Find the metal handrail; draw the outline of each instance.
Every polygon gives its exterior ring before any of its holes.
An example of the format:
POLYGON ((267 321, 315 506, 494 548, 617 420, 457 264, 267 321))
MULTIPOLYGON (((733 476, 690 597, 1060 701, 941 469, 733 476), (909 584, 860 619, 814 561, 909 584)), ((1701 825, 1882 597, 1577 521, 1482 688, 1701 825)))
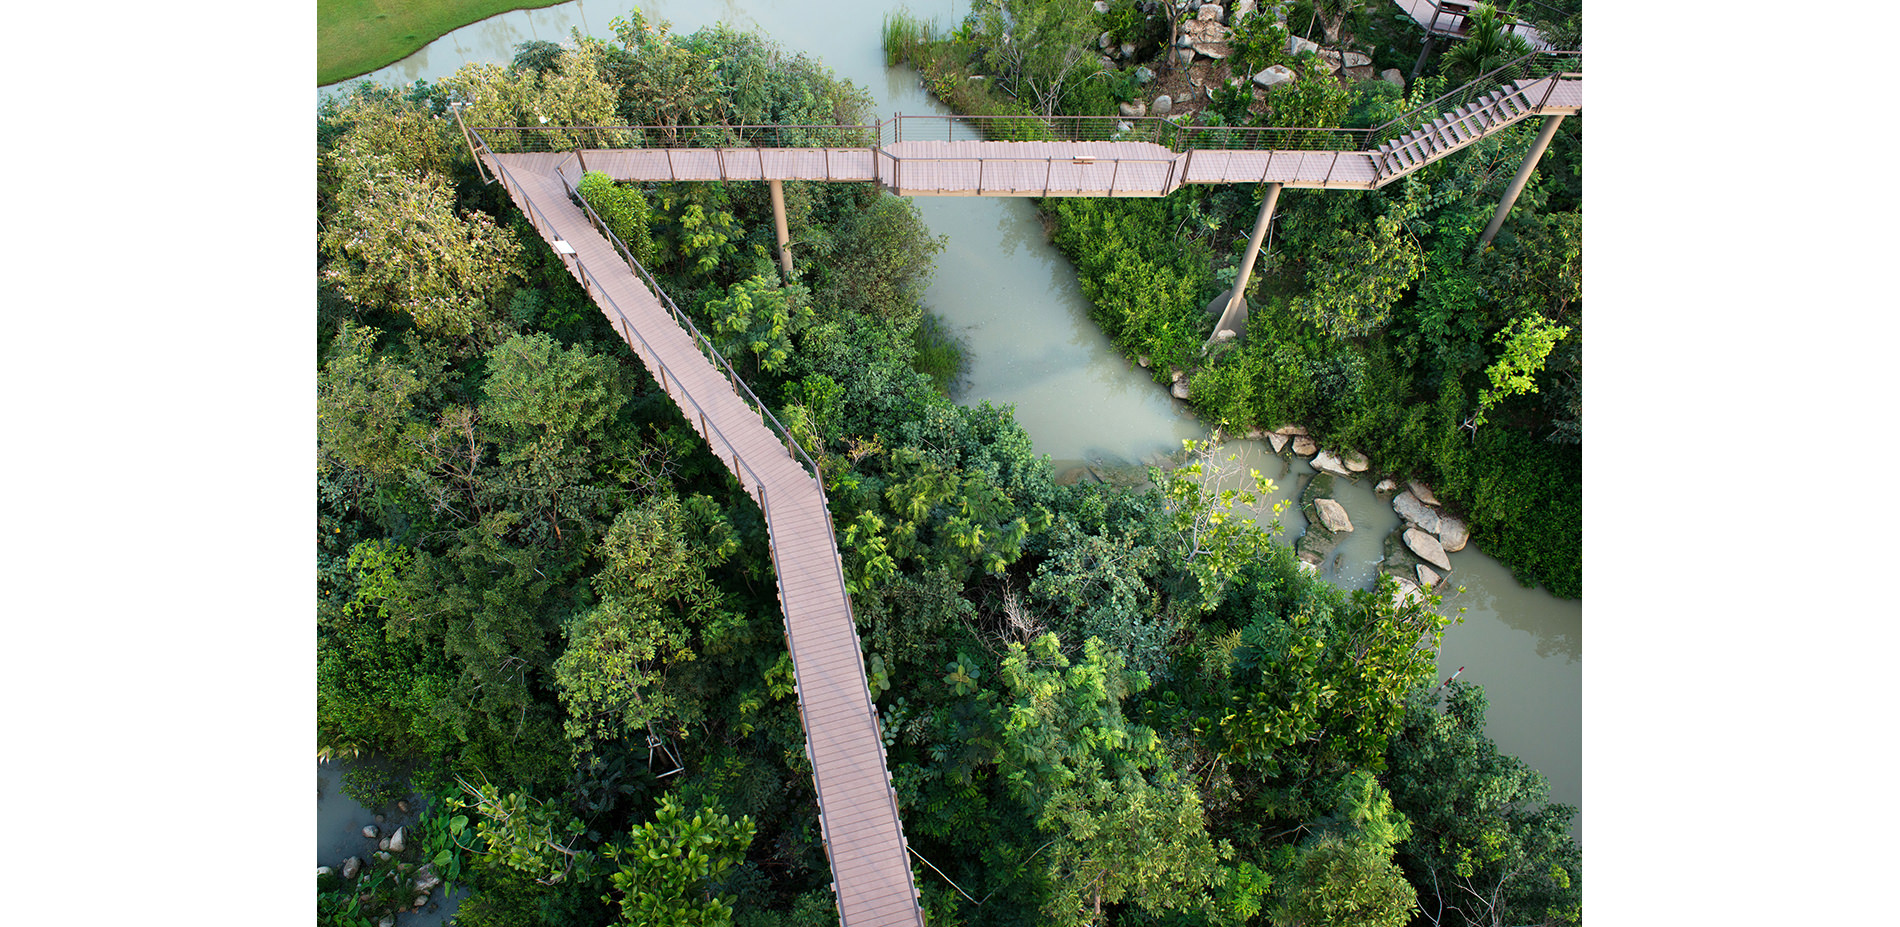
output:
POLYGON ((719 124, 692 126, 630 125, 614 126, 486 126, 479 129, 494 134, 485 139, 491 152, 512 153, 568 151, 576 147, 602 149, 656 147, 672 148, 775 147, 811 148, 815 147, 860 148, 876 144, 881 125, 735 125, 719 124), (596 145, 576 144, 591 135, 596 145), (647 145, 649 138, 661 144, 647 145))
POLYGON ((1581 78, 1581 67, 1566 67, 1581 62, 1581 51, 1533 51, 1471 80, 1368 131, 1363 146, 1373 148, 1406 130, 1414 129, 1477 98, 1481 94, 1498 89, 1523 78, 1574 74, 1581 78), (1542 73, 1530 63, 1539 58, 1552 59, 1550 68, 1542 73))

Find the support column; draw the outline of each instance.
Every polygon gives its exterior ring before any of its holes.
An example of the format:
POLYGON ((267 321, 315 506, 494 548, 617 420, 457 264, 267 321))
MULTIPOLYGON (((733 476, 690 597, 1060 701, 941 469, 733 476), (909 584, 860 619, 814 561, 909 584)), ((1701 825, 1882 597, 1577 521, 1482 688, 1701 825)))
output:
POLYGON ((1494 215, 1482 233, 1478 245, 1480 252, 1489 245, 1498 231, 1543 154, 1553 139, 1558 127, 1565 117, 1561 114, 1546 117, 1539 134, 1504 195, 1494 215))
POLYGON ((1223 328, 1234 328, 1237 320, 1244 317, 1247 310, 1244 295, 1276 207, 1278 197, 1282 188, 1282 182, 1267 183, 1262 203, 1244 255, 1234 287, 1227 296, 1225 305, 1215 326, 1214 334, 1204 347, 1211 346, 1223 328))
POLYGON ((1408 89, 1411 83, 1415 81, 1425 65, 1432 48, 1435 36, 1428 32, 1422 45, 1421 53, 1415 64, 1407 81, 1408 89))
POLYGON ((788 225, 781 180, 773 179, 768 181, 774 217, 775 229, 781 267, 782 284, 789 284, 793 278, 794 273, 789 243, 788 225))

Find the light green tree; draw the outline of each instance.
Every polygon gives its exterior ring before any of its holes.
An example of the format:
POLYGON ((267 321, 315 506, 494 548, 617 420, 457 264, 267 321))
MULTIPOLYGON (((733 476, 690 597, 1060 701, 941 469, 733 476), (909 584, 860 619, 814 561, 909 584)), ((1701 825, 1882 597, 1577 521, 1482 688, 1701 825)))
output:
POLYGON ((1217 605, 1228 581, 1249 563, 1259 558, 1269 543, 1284 504, 1271 505, 1272 522, 1264 529, 1249 511, 1258 511, 1276 491, 1274 484, 1255 469, 1240 475, 1234 464, 1237 455, 1222 456, 1219 432, 1209 441, 1183 440, 1187 461, 1180 467, 1165 473, 1155 468, 1149 469, 1179 540, 1178 560, 1195 581, 1202 611, 1217 605))
POLYGON ((1570 332, 1569 327, 1556 324, 1543 316, 1535 314, 1514 318, 1494 337, 1494 342, 1504 345, 1500 358, 1485 371, 1491 385, 1480 392, 1478 409, 1470 419, 1469 426, 1473 430, 1485 423, 1487 413, 1501 401, 1512 396, 1538 392, 1535 377, 1542 369, 1553 347, 1570 332))
POLYGON ((734 910, 729 900, 715 896, 710 888, 729 868, 741 861, 755 834, 752 820, 744 815, 735 822, 725 814, 702 809, 687 818, 675 794, 663 795, 653 820, 634 826, 625 842, 609 844, 602 853, 620 867, 608 875, 617 898, 603 894, 602 901, 620 906, 619 924, 635 927, 664 924, 682 927, 729 927, 734 910))
POLYGON ((330 260, 322 275, 356 303, 410 315, 419 329, 468 343, 493 342, 501 330, 495 306, 512 277, 519 246, 513 235, 480 210, 457 213, 450 183, 439 174, 408 169, 396 155, 365 151, 339 163, 341 184, 334 199, 335 209, 319 235, 320 250, 330 260))

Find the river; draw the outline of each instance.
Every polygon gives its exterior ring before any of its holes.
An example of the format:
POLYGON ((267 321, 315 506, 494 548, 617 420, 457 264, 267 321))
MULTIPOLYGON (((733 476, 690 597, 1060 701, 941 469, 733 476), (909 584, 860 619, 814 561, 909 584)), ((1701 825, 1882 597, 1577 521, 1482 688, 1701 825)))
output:
MULTIPOLYGON (((1034 209, 1026 198, 919 197, 915 201, 932 232, 950 237, 926 297, 929 308, 967 340, 972 368, 956 399, 1013 404, 1037 451, 1053 458, 1058 472, 1081 461, 1132 461, 1179 449, 1182 438, 1204 437, 1207 430, 1142 369, 1118 354, 1091 320, 1071 265, 1047 240, 1034 209)), ((1463 623, 1446 631, 1439 655, 1441 679, 1464 667, 1463 679, 1483 685, 1491 701, 1486 730, 1504 752, 1518 756, 1549 778, 1553 800, 1581 805, 1581 604, 1520 586, 1505 567, 1473 546, 1452 555, 1451 583, 1464 591, 1446 596, 1445 610, 1465 609, 1463 623)), ((885 4, 867 0, 724 0, 720 3, 579 1, 560 6, 509 13, 457 30, 402 61, 365 76, 384 85, 440 79, 467 61, 507 64, 518 43, 537 39, 564 43, 572 30, 610 38, 609 22, 636 7, 686 33, 716 22, 760 31, 792 50, 807 53, 872 93, 876 116, 946 112, 925 94, 912 72, 884 67, 880 43, 885 4)), ((1345 588, 1368 588, 1374 580, 1383 538, 1399 522, 1389 505, 1375 498, 1369 480, 1337 481, 1335 494, 1356 527, 1325 566, 1329 578, 1345 588)), ((1287 465, 1261 442, 1234 441, 1228 449, 1278 483, 1278 498, 1294 498, 1313 469, 1302 459, 1287 465)), ((969 8, 963 3, 929 0, 910 9, 952 24, 969 8)), ((1296 507, 1282 518, 1289 539, 1304 527, 1296 507)))

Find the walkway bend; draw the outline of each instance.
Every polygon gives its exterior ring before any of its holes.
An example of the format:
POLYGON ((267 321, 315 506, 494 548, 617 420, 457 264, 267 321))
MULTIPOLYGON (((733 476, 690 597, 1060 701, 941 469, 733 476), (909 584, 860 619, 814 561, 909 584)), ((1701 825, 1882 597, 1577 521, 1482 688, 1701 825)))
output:
POLYGON ((570 198, 567 177, 578 173, 549 157, 483 154, 483 160, 523 211, 713 451, 764 511, 818 803, 821 828, 842 927, 922 927, 923 921, 877 719, 822 488, 745 397, 749 392, 730 370, 711 361, 663 294, 648 286, 570 198))

